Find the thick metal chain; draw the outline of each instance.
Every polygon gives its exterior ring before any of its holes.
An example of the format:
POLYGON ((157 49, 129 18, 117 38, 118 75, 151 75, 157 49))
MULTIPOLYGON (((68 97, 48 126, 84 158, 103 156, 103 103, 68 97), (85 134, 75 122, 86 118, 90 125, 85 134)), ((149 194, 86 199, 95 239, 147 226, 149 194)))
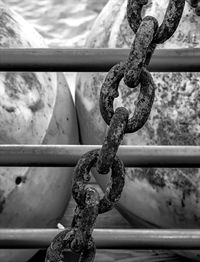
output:
POLYGON ((62 262, 64 249, 69 248, 76 253, 80 253, 79 262, 86 262, 93 261, 96 249, 92 235, 93 228, 98 214, 106 212, 112 209, 115 203, 118 201, 124 186, 125 171, 123 163, 117 156, 114 158, 112 166, 111 183, 110 187, 106 191, 104 196, 101 200, 95 188, 87 187, 86 186, 90 179, 90 170, 96 163, 98 161, 100 150, 96 149, 88 152, 81 157, 74 170, 74 178, 72 192, 73 197, 77 204, 73 220, 70 229, 67 229, 59 233, 53 240, 47 251, 45 262, 62 262))
MULTIPOLYGON (((143 127, 149 116, 153 104, 155 93, 155 85, 152 77, 146 67, 149 63, 157 44, 163 43, 173 35, 180 21, 186 0, 170 0, 164 18, 163 22, 160 27, 157 20, 151 16, 147 16, 142 19, 141 14, 143 6, 147 4, 149 0, 128 0, 127 9, 127 18, 130 26, 135 34, 135 38, 127 61, 116 65, 109 71, 105 79, 100 92, 100 111, 102 116, 109 128, 101 149, 89 151, 80 158, 74 170, 74 175, 72 191, 73 197, 77 204, 70 230, 66 229, 57 235, 53 240, 47 251, 45 262, 61 262, 63 258, 63 253, 64 249, 69 248, 76 253, 80 253, 79 262, 90 262, 94 261, 96 247, 92 235, 93 230, 97 216, 112 209, 120 198, 123 189, 125 176, 125 169, 123 163, 116 155, 119 146, 125 133, 133 133, 143 127), (120 107, 114 110, 113 105, 114 100, 118 95, 118 87, 122 77, 127 87, 134 88, 140 85, 140 92, 138 97, 133 115, 129 120, 129 111, 125 107, 120 107), (95 188, 86 186, 90 179, 90 171, 92 167, 96 167, 97 171, 101 174, 106 174, 112 169, 110 186, 107 189, 102 200, 95 188)), ((197 1, 189 0, 192 6, 197 8, 197 1)))

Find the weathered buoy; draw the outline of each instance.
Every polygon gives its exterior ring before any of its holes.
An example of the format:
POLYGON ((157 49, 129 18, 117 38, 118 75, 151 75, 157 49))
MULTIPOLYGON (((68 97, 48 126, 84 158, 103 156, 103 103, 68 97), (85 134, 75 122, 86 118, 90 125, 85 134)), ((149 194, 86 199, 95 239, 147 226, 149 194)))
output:
MULTIPOLYGON (((127 168, 127 172, 125 186, 118 207, 121 212, 133 225, 165 228, 200 228, 200 170, 196 168, 185 169, 153 168, 127 168)), ((200 91, 199 87, 200 83, 200 73, 152 73, 157 88, 153 108, 150 116, 147 122, 143 128, 134 134, 129 134, 124 137, 123 143, 127 145, 200 145, 199 132, 200 114, 199 103, 200 91)), ((103 119, 100 114, 99 105, 99 92, 105 76, 103 73, 92 73, 86 74, 78 74, 76 86, 76 104, 81 133, 81 139, 84 144, 102 144, 106 131, 107 127, 103 119)), ((134 35, 132 31, 129 27, 126 18, 126 12, 127 0, 121 0, 118 1, 110 0, 97 19, 87 40, 86 47, 91 48, 130 48, 134 35)), ((186 3, 183 16, 176 32, 170 39, 163 44, 158 46, 158 48, 191 48, 200 47, 200 19, 195 13, 193 9, 186 3)), ((116 99, 115 106, 125 106, 130 112, 134 112, 134 102, 138 95, 138 89, 130 89, 121 81, 119 88, 119 98, 116 99)), ((143 11, 143 15, 152 15, 156 17, 160 23, 162 22, 168 2, 167 0, 153 0, 148 2, 143 11)), ((103 176, 99 175, 94 172, 95 178, 104 190, 109 179, 109 176, 103 176)), ((200 261, 200 252, 195 252, 183 251, 182 254, 200 261)))
MULTIPOLYGON (((65 78, 62 73, 43 73, 21 72, 0 72, 0 144, 78 144, 78 132, 76 115, 71 95, 65 78)), ((40 167, 0 167, 0 228, 36 228, 55 227, 57 223, 62 217, 71 194, 71 181, 73 172, 72 168, 57 167, 53 168, 40 167)), ((43 48, 47 47, 43 40, 37 32, 19 16, 1 3, 0 6, 0 48, 43 48)), ((25 262, 38 250, 0 250, 0 261, 9 262, 25 262)))

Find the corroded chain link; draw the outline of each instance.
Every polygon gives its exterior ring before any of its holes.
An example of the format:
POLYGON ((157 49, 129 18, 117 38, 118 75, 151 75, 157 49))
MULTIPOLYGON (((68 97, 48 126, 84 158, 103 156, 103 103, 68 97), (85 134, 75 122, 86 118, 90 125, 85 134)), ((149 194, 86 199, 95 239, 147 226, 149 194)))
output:
POLYGON ((93 188, 86 188, 83 201, 81 201, 81 205, 77 205, 71 227, 71 229, 66 229, 58 234, 54 239, 48 249, 47 252, 45 262, 59 262, 63 260, 63 253, 64 249, 69 248, 76 253, 82 253, 79 260, 80 262, 93 261, 95 254, 95 250, 96 250, 94 241, 92 237, 92 230, 98 214, 99 195, 97 191, 93 188))
MULTIPOLYGON (((128 0, 127 9, 127 17, 129 24, 135 35, 135 36, 127 62, 117 64, 109 71, 105 79, 100 92, 100 111, 102 116, 109 128, 101 149, 89 151, 80 158, 74 170, 74 174, 72 192, 73 197, 77 204, 71 226, 71 228, 63 230, 53 240, 47 251, 45 262, 61 262, 63 258, 63 253, 64 249, 69 248, 74 252, 80 254, 79 262, 90 262, 94 261, 96 247, 92 235, 93 230, 97 216, 112 209, 119 199, 123 189, 125 177, 125 169, 122 161, 116 155, 118 148, 122 141, 124 134, 136 132, 145 124, 150 114, 154 99, 155 93, 155 85, 152 77, 146 67, 149 63, 157 44, 163 43, 173 35, 178 25, 182 15, 185 3, 185 0, 170 0, 164 18, 163 23, 159 26, 157 20, 151 16, 141 17, 142 7, 148 3, 148 0, 128 0), (119 84, 122 79, 129 88, 134 88, 140 85, 140 90, 132 117, 130 119, 128 110, 124 107, 120 107, 114 110, 113 105, 114 99, 119 96, 118 89, 119 84), (95 188, 86 186, 90 179, 90 171, 94 166, 100 174, 107 174, 111 168, 111 181, 102 200, 95 188)), ((188 0, 191 5, 196 8, 199 1, 188 0)))
POLYGON ((66 229, 57 235, 52 242, 47 251, 46 262, 62 262, 64 249, 69 248, 76 253, 80 253, 79 262, 86 262, 93 261, 96 249, 94 241, 92 237, 92 233, 95 222, 98 215, 99 214, 106 212, 112 209, 114 205, 119 199, 124 186, 125 172, 124 166, 121 160, 116 156, 113 161, 110 187, 108 187, 103 198, 100 199, 99 195, 95 188, 86 186, 90 179, 90 171, 92 167, 94 167, 99 157, 100 150, 96 149, 88 152, 81 157, 74 170, 74 174, 72 192, 73 197, 77 204, 71 226, 71 229, 66 229))

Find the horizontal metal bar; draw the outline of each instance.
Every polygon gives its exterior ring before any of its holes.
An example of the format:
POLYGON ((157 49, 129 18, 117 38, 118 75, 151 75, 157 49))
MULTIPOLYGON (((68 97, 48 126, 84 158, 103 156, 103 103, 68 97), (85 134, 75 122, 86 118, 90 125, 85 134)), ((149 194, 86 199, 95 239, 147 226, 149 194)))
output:
MULTIPOLYGON (((0 166, 75 166, 80 157, 87 152, 94 149, 101 148, 101 145, 0 145, 0 166)), ((122 159, 126 167, 200 167, 200 146, 120 146, 118 153, 119 157, 122 159)))
MULTIPOLYGON (((35 49, 0 49, 0 71, 44 71, 79 72, 90 72, 97 71, 102 72, 107 71, 115 64, 126 60, 130 50, 128 49, 39 49, 33 48, 35 49)), ((191 49, 187 48, 188 49, 164 49, 156 50, 149 65, 148 69, 153 72, 196 72, 200 71, 200 49, 195 48, 191 49)))
MULTIPOLYGON (((113 249, 117 248, 124 249, 200 249, 200 230, 188 230, 176 229, 171 230, 163 229, 164 230, 156 229, 94 229, 93 235, 97 248, 102 249, 113 249)), ((0 229, 0 248, 2 249, 17 248, 15 249, 38 248, 47 248, 52 240, 61 230, 55 229, 0 229)))

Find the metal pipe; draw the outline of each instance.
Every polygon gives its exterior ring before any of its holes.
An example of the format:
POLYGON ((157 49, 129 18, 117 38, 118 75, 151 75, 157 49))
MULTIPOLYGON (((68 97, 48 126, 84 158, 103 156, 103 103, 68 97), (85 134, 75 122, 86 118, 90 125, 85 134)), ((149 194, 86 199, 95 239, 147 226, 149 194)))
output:
MULTIPOLYGON (((0 145, 0 166, 75 166, 80 157, 87 152, 94 149, 101 148, 101 145, 0 145)), ((118 153, 119 156, 123 161, 126 167, 196 167, 200 167, 200 146, 120 146, 118 153)))
MULTIPOLYGON (((126 249, 200 249, 200 230, 190 229, 185 230, 179 229, 175 229, 171 230, 163 229, 162 230, 158 229, 94 229, 93 236, 98 249, 113 249, 117 248, 126 249)), ((7 249, 14 248, 18 249, 39 248, 47 248, 52 240, 61 230, 55 229, 0 229, 0 249, 7 249)))
MULTIPOLYGON (((92 72, 97 71, 102 72, 107 71, 115 64, 126 60, 130 50, 128 49, 62 49, 35 49, 0 49, 0 71, 44 71, 79 72, 92 72)), ((200 71, 200 49, 196 48, 191 49, 159 49, 155 51, 148 69, 153 72, 196 72, 200 71)))

